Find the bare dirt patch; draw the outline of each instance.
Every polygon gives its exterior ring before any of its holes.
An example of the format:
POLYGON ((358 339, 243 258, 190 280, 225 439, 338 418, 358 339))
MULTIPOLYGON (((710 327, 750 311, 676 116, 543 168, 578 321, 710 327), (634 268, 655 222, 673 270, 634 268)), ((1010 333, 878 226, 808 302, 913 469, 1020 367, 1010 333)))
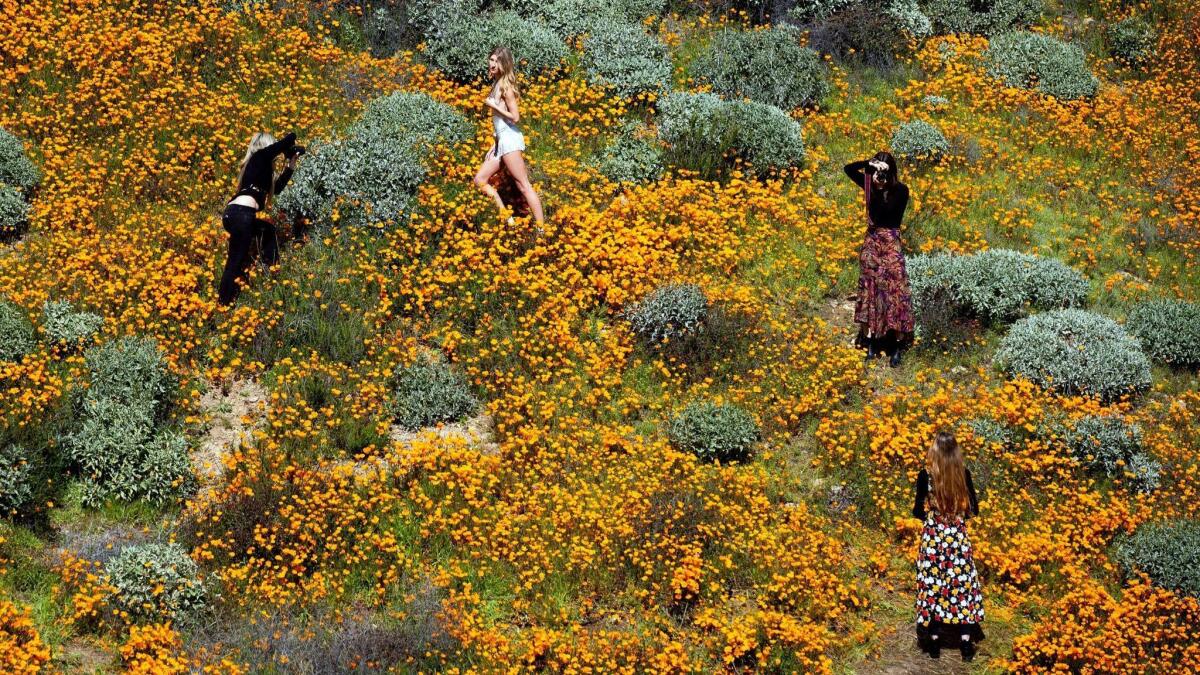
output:
POLYGON ((207 420, 207 430, 192 456, 194 470, 203 482, 210 482, 220 478, 224 471, 224 459, 244 441, 261 425, 265 417, 268 393, 259 383, 253 380, 235 380, 221 385, 213 384, 200 400, 201 415, 207 420))

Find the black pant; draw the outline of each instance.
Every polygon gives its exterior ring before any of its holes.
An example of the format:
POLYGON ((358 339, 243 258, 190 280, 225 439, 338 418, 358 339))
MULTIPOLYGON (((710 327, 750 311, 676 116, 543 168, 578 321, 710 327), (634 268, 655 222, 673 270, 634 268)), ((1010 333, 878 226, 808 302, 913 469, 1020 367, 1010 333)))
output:
POLYGON ((223 227, 230 234, 228 256, 218 290, 218 300, 220 304, 227 305, 233 302, 239 291, 238 281, 243 278, 252 260, 251 246, 256 240, 263 260, 268 266, 278 263, 278 245, 274 226, 270 222, 257 218, 257 211, 250 207, 232 204, 226 207, 223 216, 223 227))

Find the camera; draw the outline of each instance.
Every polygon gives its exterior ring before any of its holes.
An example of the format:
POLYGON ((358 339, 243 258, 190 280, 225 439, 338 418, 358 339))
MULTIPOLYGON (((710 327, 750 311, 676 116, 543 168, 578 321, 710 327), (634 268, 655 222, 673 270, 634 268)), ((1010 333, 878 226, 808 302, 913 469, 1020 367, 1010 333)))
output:
POLYGON ((285 155, 286 159, 291 159, 299 156, 305 154, 306 150, 305 146, 296 145, 291 148, 285 155))

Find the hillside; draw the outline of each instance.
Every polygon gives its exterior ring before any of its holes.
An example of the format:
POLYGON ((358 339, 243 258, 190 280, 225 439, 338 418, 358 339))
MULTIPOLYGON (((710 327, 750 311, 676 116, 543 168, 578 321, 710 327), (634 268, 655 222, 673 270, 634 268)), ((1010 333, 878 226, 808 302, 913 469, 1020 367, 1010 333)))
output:
POLYGON ((0 0, 0 399, 0 672, 188 673, 491 672, 1200 673, 1200 493, 1200 18, 1183 0, 953 2, 489 1, 0 0), (969 525, 985 598, 987 638, 974 662, 925 660, 913 644, 914 567, 921 524, 911 517, 913 486, 937 429, 957 434, 979 491, 980 513, 969 525), (890 147, 912 195, 902 230, 918 311, 918 340, 897 369, 854 348, 853 310, 864 230, 863 197, 842 166, 890 147), (280 231, 280 265, 256 265, 233 307, 216 302, 228 237, 221 223, 251 133, 295 131, 308 150, 268 216, 280 231), (544 232, 523 215, 510 220, 470 183, 494 133, 482 106, 489 42, 503 38, 523 61, 520 106, 531 179, 547 209, 544 232))

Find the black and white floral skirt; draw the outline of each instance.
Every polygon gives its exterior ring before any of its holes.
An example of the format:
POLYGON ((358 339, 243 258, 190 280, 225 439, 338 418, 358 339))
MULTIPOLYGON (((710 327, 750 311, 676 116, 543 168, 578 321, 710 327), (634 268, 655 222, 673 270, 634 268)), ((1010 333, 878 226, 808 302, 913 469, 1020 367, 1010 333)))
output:
POLYGON ((982 593, 964 520, 961 516, 944 516, 936 512, 930 512, 925 520, 917 562, 917 596, 915 605, 918 642, 923 650, 930 651, 935 648, 959 648, 964 635, 973 644, 985 638, 981 627, 984 617, 982 593))

